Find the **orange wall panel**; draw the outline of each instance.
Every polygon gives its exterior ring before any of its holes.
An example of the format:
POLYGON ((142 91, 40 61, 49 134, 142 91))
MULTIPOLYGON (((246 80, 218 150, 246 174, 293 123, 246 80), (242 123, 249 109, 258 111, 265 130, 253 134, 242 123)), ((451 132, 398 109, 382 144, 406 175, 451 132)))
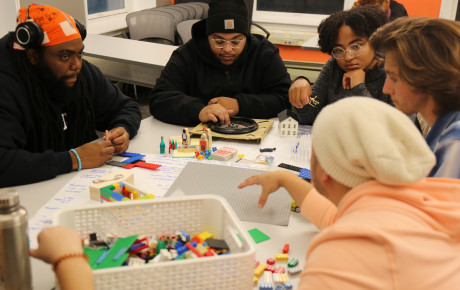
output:
POLYGON ((293 46, 277 45, 279 49, 281 58, 284 60, 309 61, 307 62, 326 62, 330 56, 317 50, 304 50, 297 46, 293 46))
POLYGON ((414 17, 424 16, 429 17, 439 17, 440 9, 442 0, 427 0, 423 1, 419 0, 398 0, 396 1, 404 5, 407 11, 409 16, 414 17))
MULTIPOLYGON (((414 17, 424 16, 429 17, 439 17, 440 9, 442 0, 396 0, 400 3, 403 4, 408 12, 409 16, 414 17)), ((303 61, 322 62, 326 62, 330 56, 319 51, 308 50, 304 50, 299 47, 295 46, 291 46, 277 45, 279 49, 282 59, 287 60, 303 61)))

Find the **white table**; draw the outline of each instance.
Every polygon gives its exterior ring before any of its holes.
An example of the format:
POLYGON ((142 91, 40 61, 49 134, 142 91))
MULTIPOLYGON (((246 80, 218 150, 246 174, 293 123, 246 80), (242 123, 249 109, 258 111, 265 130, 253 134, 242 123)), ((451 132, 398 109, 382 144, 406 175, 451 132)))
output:
MULTIPOLYGON (((265 264, 266 259, 280 253, 284 244, 290 243, 290 257, 295 257, 299 259, 301 268, 303 267, 307 248, 311 240, 319 230, 300 214, 292 213, 288 227, 248 222, 242 222, 247 229, 257 228, 272 238, 256 245, 256 258, 265 264)), ((143 120, 137 136, 131 141, 128 151, 138 153, 159 154, 159 145, 161 136, 165 136, 165 141, 171 136, 181 136, 182 127, 163 123, 150 117, 143 120)), ((30 218, 42 207, 77 173, 73 172, 68 174, 61 175, 54 179, 34 184, 15 187, 20 195, 20 202, 28 210, 30 218)), ((278 147, 274 153, 276 165, 282 162, 302 167, 299 163, 289 159, 289 143, 295 143, 297 139, 282 139, 278 137, 278 129, 274 126, 266 137, 260 144, 254 143, 227 141, 225 139, 213 140, 213 146, 228 146, 236 148, 242 153, 249 157, 258 154, 259 148, 270 147, 278 147)), ((36 259, 32 259, 32 268, 34 289, 50 289, 54 287, 55 279, 50 266, 36 259)), ((299 280, 291 276, 291 281, 295 286, 299 280)))
POLYGON ((162 70, 167 63, 177 46, 168 45, 114 37, 94 34, 88 34, 84 41, 85 48, 84 51, 84 58, 101 69, 101 70, 108 79, 128 83, 135 84, 147 87, 153 87, 162 70))

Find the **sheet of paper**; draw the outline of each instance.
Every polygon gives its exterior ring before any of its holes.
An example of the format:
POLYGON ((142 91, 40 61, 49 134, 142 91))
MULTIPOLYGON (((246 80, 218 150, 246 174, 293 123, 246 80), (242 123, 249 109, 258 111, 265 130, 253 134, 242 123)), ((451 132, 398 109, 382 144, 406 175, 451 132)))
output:
MULTIPOLYGON (((74 177, 47 202, 33 217, 29 219, 29 232, 30 248, 37 248, 37 242, 36 238, 39 232, 44 228, 52 225, 52 219, 55 213, 61 209, 72 206, 76 206, 98 202, 90 200, 89 185, 93 180, 98 179, 111 172, 122 170, 131 170, 134 174, 134 185, 143 191, 154 194, 156 199, 164 196, 188 162, 197 162, 213 164, 222 164, 224 162, 204 160, 200 161, 190 158, 175 158, 165 155, 147 155, 143 158, 146 162, 163 165, 159 169, 155 170, 140 168, 124 169, 119 167, 106 165, 100 168, 83 170, 74 177)), ((246 168, 251 167, 232 163, 225 163, 226 165, 246 168)), ((121 161, 127 158, 115 157, 114 160, 121 161)))

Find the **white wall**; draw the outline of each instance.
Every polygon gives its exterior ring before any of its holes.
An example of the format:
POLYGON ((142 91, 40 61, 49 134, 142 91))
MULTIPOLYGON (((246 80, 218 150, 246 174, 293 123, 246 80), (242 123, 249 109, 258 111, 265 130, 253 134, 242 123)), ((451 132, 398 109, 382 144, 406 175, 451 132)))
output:
POLYGON ((16 23, 16 16, 17 12, 19 9, 19 0, 10 0, 6 1, 2 1, 0 12, 0 38, 8 32, 14 30, 16 23))
MULTIPOLYGON (((66 12, 84 24, 85 24, 89 33, 108 33, 112 31, 119 31, 126 28, 126 14, 120 14, 113 16, 104 17, 97 19, 88 20, 86 12, 86 0, 17 0, 0 0, 3 2, 0 11, 0 23, 1 32, 6 31, 1 35, 5 34, 8 29, 14 29, 16 13, 20 6, 26 6, 32 3, 40 3, 53 6, 66 12), (6 27, 10 21, 11 23, 10 28, 6 27), (9 16, 8 20, 5 15, 9 16)), ((127 7, 129 12, 155 7, 156 5, 156 0, 127 0, 127 7)))

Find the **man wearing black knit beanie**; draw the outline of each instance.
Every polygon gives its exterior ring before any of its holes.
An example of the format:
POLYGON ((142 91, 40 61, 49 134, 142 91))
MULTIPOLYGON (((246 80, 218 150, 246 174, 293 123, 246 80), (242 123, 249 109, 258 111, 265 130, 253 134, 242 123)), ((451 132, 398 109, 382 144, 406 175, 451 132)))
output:
POLYGON ((164 122, 181 125, 194 126, 201 122, 213 122, 230 123, 230 116, 238 116, 264 119, 274 117, 289 105, 288 94, 290 83, 290 77, 276 47, 263 36, 251 34, 247 7, 244 0, 211 0, 209 4, 208 18, 198 21, 192 28, 192 39, 174 52, 163 71, 151 94, 150 111, 154 117, 164 122))

